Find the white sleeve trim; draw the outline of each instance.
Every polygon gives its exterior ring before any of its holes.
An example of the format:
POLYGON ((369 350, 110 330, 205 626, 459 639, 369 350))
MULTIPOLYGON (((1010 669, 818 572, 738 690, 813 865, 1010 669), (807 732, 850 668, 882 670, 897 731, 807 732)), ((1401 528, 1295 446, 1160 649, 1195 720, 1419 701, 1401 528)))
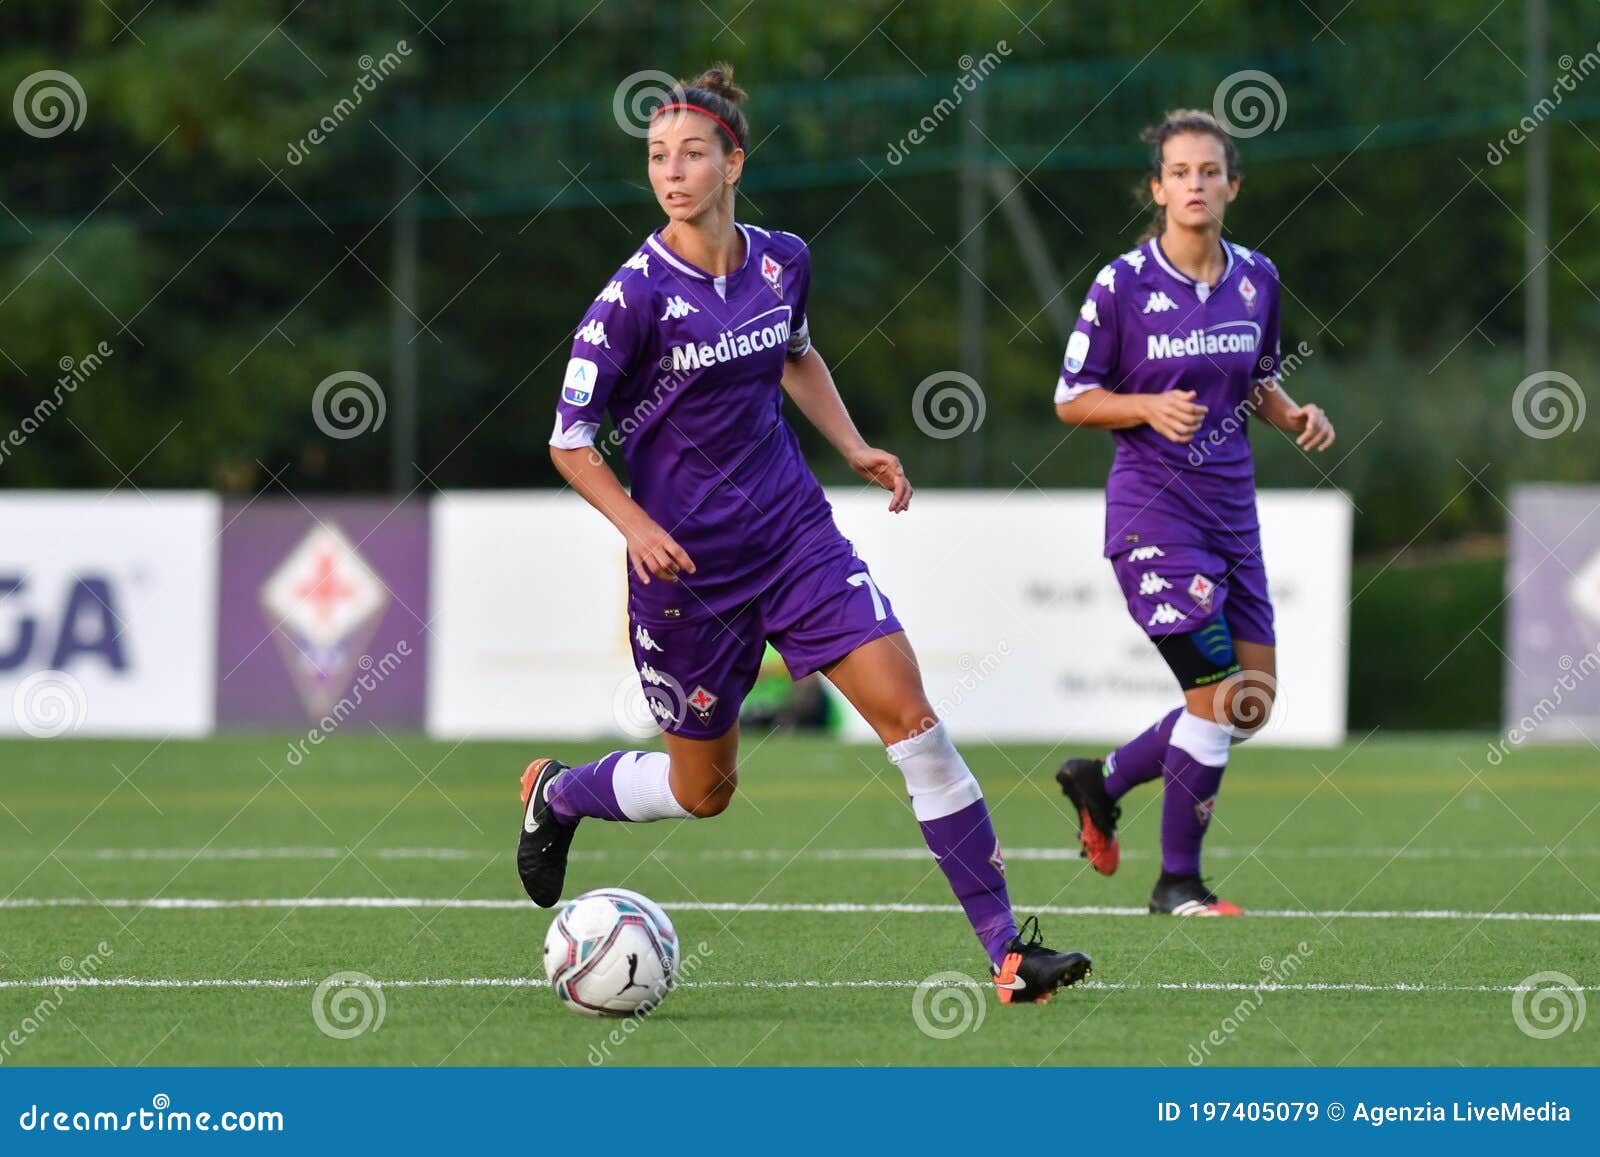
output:
POLYGON ((787 344, 786 355, 790 360, 797 360, 804 357, 811 350, 811 344, 808 319, 803 319, 798 330, 792 332, 787 344))
POLYGON ((1069 385, 1064 378, 1058 380, 1054 398, 1055 404, 1062 404, 1068 402, 1089 391, 1104 388, 1099 382, 1076 382, 1069 385))
POLYGON ((557 413, 554 428, 548 444, 557 448, 569 450, 591 446, 595 443, 599 426, 599 422, 575 422, 571 427, 564 429, 560 413, 557 413))

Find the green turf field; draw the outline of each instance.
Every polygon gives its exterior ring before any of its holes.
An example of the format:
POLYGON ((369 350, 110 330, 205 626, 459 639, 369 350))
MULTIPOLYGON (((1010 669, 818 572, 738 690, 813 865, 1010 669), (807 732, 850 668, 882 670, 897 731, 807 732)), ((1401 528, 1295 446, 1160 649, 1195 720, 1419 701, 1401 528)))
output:
MULTIPOLYGON (((1125 801, 1123 870, 1108 880, 1062 854, 1074 835, 1050 776, 1065 750, 965 745, 995 810, 1017 911, 1040 911, 1051 943, 1092 953, 1095 978, 1044 1007, 1008 1008, 958 987, 921 992, 926 1022, 959 1029, 964 999, 966 1029, 946 1038, 918 1028, 916 983, 935 974, 984 975, 985 962, 922 844, 897 778, 879 750, 788 738, 747 739, 740 797, 716 820, 633 826, 587 823, 578 835, 568 892, 620 883, 667 905, 695 967, 657 1013, 640 1022, 588 1021, 565 1011, 535 979, 548 915, 523 902, 511 857, 518 820, 517 777, 530 749, 506 744, 452 744, 377 735, 338 737, 292 768, 281 737, 174 742, 6 742, 0 805, 0 1064, 1062 1064, 1585 1064, 1600 1060, 1600 1012, 1545 1040, 1520 1030, 1512 1005, 1521 998, 1531 1027, 1560 1026, 1560 1001, 1592 1003, 1600 977, 1600 760, 1592 749, 1522 750, 1490 768, 1485 737, 1370 738, 1333 751, 1238 749, 1210 833, 1208 871, 1220 892, 1260 914, 1241 920, 1176 920, 1139 914, 1154 876, 1160 793, 1148 787, 1125 801), (383 1021, 349 1040, 326 1036, 312 1010, 319 981, 350 970, 380 983, 383 1021), (1538 972, 1563 972, 1588 992, 1519 997, 1514 988, 1538 972), (102 982, 135 979, 164 987, 39 985, 69 969, 102 982)), ((599 749, 562 744, 548 752, 572 760, 599 749)))

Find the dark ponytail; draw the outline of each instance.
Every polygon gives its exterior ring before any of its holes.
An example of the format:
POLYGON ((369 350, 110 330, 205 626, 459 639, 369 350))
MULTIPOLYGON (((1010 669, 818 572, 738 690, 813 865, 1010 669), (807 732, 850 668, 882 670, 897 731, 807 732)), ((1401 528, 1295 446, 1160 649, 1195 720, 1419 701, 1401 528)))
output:
POLYGON ((1161 122, 1148 127, 1141 132, 1141 140, 1150 145, 1150 165, 1144 180, 1136 190, 1137 199, 1152 208, 1152 220, 1138 241, 1139 245, 1161 235, 1165 229, 1165 209, 1151 200, 1148 183, 1161 181, 1164 145, 1171 137, 1186 133, 1199 133, 1213 136, 1223 144, 1227 175, 1230 180, 1241 176, 1239 153, 1236 144, 1211 112, 1200 109, 1178 109, 1168 111, 1161 122))

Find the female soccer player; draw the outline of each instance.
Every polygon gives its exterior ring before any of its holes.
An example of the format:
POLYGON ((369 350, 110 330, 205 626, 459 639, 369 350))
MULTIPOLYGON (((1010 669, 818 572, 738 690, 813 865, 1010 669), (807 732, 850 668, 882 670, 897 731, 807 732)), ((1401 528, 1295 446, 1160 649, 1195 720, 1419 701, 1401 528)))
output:
POLYGON ((1080 818, 1080 842, 1094 869, 1109 876, 1118 868, 1118 800, 1136 785, 1164 776, 1161 873, 1149 903, 1150 912, 1206 916, 1239 915, 1242 910, 1212 893, 1200 877, 1200 851, 1232 744, 1247 738, 1267 721, 1275 691, 1275 635, 1259 535, 1247 417, 1250 413, 1295 436, 1301 449, 1324 451, 1334 442, 1334 428, 1318 405, 1296 405, 1279 384, 1279 282, 1276 267, 1262 254, 1222 239, 1223 217, 1240 190, 1239 157, 1232 139, 1208 112, 1179 109, 1143 134, 1152 149, 1148 182, 1156 218, 1139 245, 1099 271, 1068 344, 1054 403, 1062 423, 1112 431, 1117 450, 1107 484, 1105 555, 1111 562, 1131 612, 1177 677, 1185 703, 1103 759, 1069 759, 1055 777, 1080 818))
POLYGON ((730 68, 721 64, 674 93, 651 117, 647 175, 667 223, 649 236, 601 291, 576 332, 551 439, 553 461, 566 480, 621 532, 631 566, 629 608, 633 653, 643 690, 664 731, 666 752, 616 751, 577 767, 537 758, 522 775, 523 826, 517 861, 524 887, 536 905, 552 906, 561 895, 570 843, 580 818, 633 822, 713 816, 727 808, 735 789, 739 712, 770 638, 795 679, 821 670, 866 718, 905 778, 914 814, 991 962, 1001 1002, 1038 1002, 1087 975, 1091 961, 1020 937, 1010 909, 999 846, 981 790, 925 696, 917 663, 893 609, 841 531, 781 409, 784 391, 861 477, 891 492, 890 513, 906 510, 913 491, 897 457, 862 440, 808 331, 809 252, 798 236, 735 223, 734 208, 749 132, 730 68), (632 480, 630 496, 595 445, 598 427, 608 413, 632 480))

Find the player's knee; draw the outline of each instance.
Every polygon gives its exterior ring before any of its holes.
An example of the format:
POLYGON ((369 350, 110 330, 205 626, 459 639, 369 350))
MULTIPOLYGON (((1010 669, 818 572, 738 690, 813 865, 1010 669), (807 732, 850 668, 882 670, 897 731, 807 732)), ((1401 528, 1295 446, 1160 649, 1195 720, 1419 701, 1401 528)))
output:
POLYGON ((1236 742, 1247 739, 1266 725, 1270 718, 1275 702, 1275 688, 1267 683, 1246 678, 1231 688, 1224 706, 1225 721, 1233 731, 1236 742))
POLYGON ((726 810, 732 802, 737 786, 737 773, 732 767, 724 771, 718 769, 711 775, 696 777, 687 787, 686 798, 679 797, 680 804, 695 818, 709 818, 720 814, 726 810))
POLYGON ((898 743, 928 731, 940 722, 934 708, 921 696, 906 699, 874 721, 875 729, 886 746, 898 743))

